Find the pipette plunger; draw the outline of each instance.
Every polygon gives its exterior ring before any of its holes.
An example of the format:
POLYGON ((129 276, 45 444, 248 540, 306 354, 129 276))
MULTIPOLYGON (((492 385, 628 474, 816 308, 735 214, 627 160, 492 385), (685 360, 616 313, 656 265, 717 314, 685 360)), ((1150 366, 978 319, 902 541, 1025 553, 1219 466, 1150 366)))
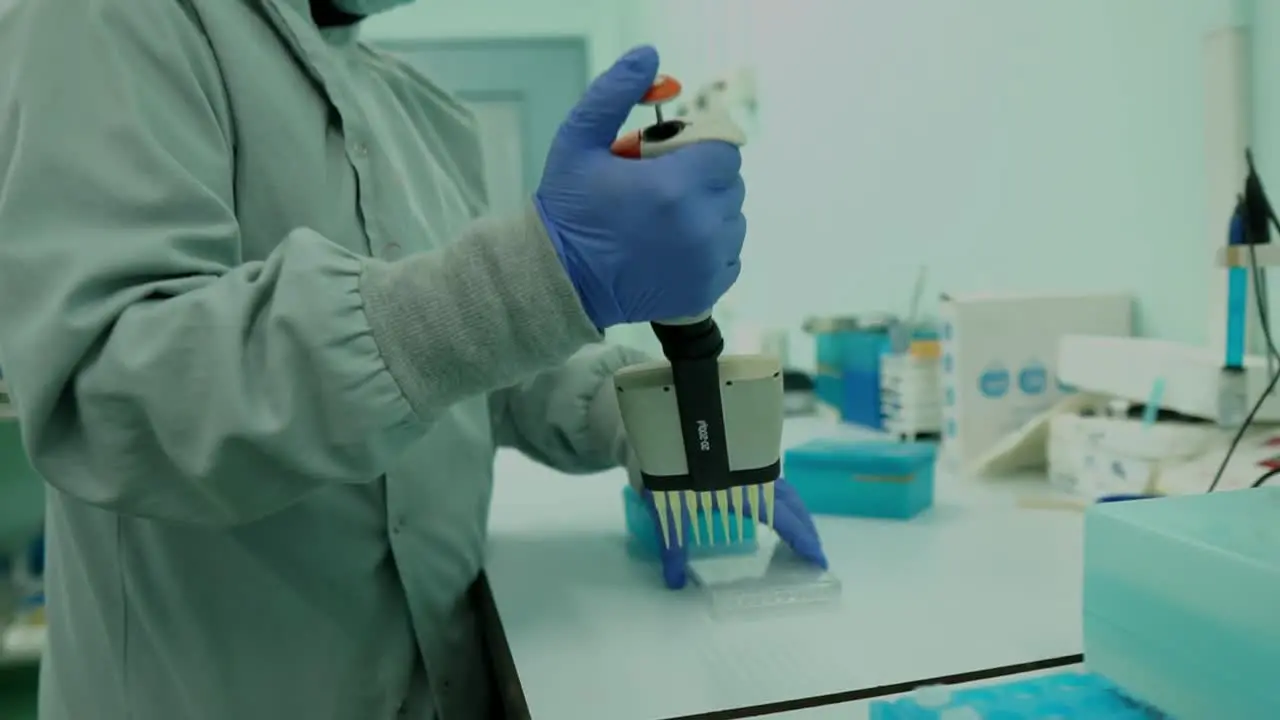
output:
MULTIPOLYGON (((728 513, 738 515, 738 541, 742 540, 743 519, 750 516, 763 525, 773 523, 774 483, 781 474, 781 437, 784 400, 780 360, 770 355, 723 355, 724 340, 710 310, 698 316, 652 323, 666 359, 627 367, 615 374, 615 384, 627 436, 638 459, 645 487, 652 492, 664 543, 681 547, 689 535, 694 544, 703 543, 696 518, 700 509, 709 516, 718 508, 728 537, 728 513)), ((742 130, 723 112, 664 121, 660 105, 678 98, 681 83, 668 76, 660 76, 641 102, 655 107, 657 123, 619 138, 612 147, 617 156, 635 159, 653 158, 699 142, 719 141, 741 146, 746 143, 742 130)))

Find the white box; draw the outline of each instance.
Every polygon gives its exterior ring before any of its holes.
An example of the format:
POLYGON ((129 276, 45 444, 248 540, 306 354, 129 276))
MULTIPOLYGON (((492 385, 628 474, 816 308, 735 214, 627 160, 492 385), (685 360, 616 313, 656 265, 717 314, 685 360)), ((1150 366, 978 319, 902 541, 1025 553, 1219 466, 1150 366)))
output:
POLYGON ((885 432, 910 439, 923 435, 940 433, 942 423, 940 364, 936 357, 921 357, 904 354, 888 354, 881 358, 881 412, 885 432))
MULTIPOLYGON (((1135 402, 1146 402, 1158 380, 1164 382, 1160 408, 1211 421, 1220 421, 1220 388, 1225 351, 1202 348, 1164 340, 1069 335, 1062 339, 1059 357, 1060 375, 1064 381, 1081 390, 1109 395, 1135 402)), ((1270 384, 1271 377, 1265 357, 1247 356, 1244 363, 1243 403, 1245 411, 1255 406, 1270 384)), ((1273 393, 1263 402, 1254 418, 1254 422, 1280 422, 1280 393, 1273 393)))
POLYGON ((1091 500, 1110 494, 1138 494, 1158 491, 1162 472, 1196 458, 1214 448, 1223 438, 1222 431, 1214 426, 1187 422, 1161 421, 1148 426, 1141 420, 1121 417, 1091 416, 1069 413, 1055 416, 1050 420, 1048 448, 1049 480, 1055 487, 1091 500))
POLYGON ((973 296, 944 298, 941 306, 944 427, 944 460, 954 471, 967 471, 1003 438, 1058 402, 1067 393, 1057 373, 1059 339, 1068 334, 1127 336, 1132 334, 1132 297, 1122 294, 1102 295, 1014 296, 973 296))

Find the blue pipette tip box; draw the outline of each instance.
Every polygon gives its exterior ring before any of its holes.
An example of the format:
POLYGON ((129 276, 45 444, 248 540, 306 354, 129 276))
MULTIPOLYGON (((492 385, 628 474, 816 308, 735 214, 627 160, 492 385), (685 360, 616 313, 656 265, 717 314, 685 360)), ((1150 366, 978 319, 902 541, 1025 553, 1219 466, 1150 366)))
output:
MULTIPOLYGON (((695 543, 690 526, 685 526, 684 539, 690 558, 753 554, 758 548, 755 523, 748 517, 742 525, 741 541, 738 530, 739 516, 735 513, 728 513, 729 537, 725 536, 725 523, 718 509, 708 513, 700 509, 697 514, 698 536, 703 542, 695 543)), ((660 556, 661 542, 658 528, 646 503, 633 487, 627 486, 622 490, 629 551, 635 556, 656 559, 660 556)))
POLYGON ((1083 637, 1090 669, 1107 677, 1128 692, 1177 718, 1280 718, 1280 685, 1275 679, 1280 657, 1280 487, 1264 488, 1094 505, 1086 512, 1084 548, 1083 637))
POLYGON ((1081 718, 1116 720, 1159 720, 1167 717, 1157 711, 1124 695, 1114 684, 1096 674, 1067 672, 992 685, 952 690, 943 686, 924 687, 906 698, 872 703, 869 720, 1027 720, 1047 718, 1065 720, 1081 718))
POLYGON ((820 439, 803 444, 786 451, 784 475, 812 513, 819 514, 899 519, 911 519, 932 505, 934 493, 934 467, 937 455, 936 445, 922 442, 872 441, 837 439, 820 439))

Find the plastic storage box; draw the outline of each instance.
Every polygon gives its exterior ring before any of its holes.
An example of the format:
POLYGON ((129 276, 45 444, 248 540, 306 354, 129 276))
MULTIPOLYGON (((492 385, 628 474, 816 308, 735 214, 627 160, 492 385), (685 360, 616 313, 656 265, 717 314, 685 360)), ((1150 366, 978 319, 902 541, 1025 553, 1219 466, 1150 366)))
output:
POLYGON ((1084 628, 1085 658, 1091 669, 1118 683, 1126 692, 1179 719, 1280 718, 1280 683, 1276 679, 1280 653, 1280 487, 1256 489, 1097 505, 1088 510, 1085 529, 1084 628))
POLYGON ((936 445, 926 443, 825 439, 813 441, 788 450, 785 455, 784 474, 812 513, 902 519, 912 518, 933 504, 936 445))
POLYGON ((836 409, 843 421, 875 429, 883 428, 881 413, 880 368, 881 356, 890 349, 891 333, 894 322, 890 316, 815 318, 805 322, 805 329, 815 337, 817 352, 816 394, 821 402, 836 409))
MULTIPOLYGON (((738 527, 739 519, 737 513, 730 513, 728 519, 729 536, 725 535, 725 523, 718 509, 708 514, 700 509, 697 514, 698 536, 703 542, 695 544, 691 526, 686 526, 684 536, 689 555, 692 558, 754 553, 757 548, 755 524, 749 517, 742 523, 741 541, 738 527)), ((658 558, 662 546, 659 532, 649 507, 632 487, 628 486, 623 489, 623 498, 629 550, 636 556, 648 558, 658 558)))
POLYGON ((871 704, 870 720, 1155 720, 1166 716, 1125 696, 1115 685, 1096 675, 1069 672, 993 685, 952 691, 944 686, 921 687, 910 697, 892 701, 881 701, 871 704))

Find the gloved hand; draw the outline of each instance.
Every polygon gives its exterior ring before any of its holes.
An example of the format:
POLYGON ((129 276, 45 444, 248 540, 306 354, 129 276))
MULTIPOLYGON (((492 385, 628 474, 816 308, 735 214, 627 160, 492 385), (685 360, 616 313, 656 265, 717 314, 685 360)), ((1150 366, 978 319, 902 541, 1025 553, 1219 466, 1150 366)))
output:
MULTIPOLYGON (((825 570, 828 565, 817 531, 811 516, 793 487, 784 479, 780 478, 775 484, 774 515, 772 525, 781 540, 799 556, 825 570)), ((687 582, 688 543, 681 546, 665 546, 660 549, 664 581, 670 589, 681 589, 687 582)), ((650 491, 644 490, 643 494, 659 538, 663 537, 661 527, 658 521, 658 512, 650 491)), ((686 540, 691 537, 690 519, 686 516, 684 520, 686 527, 684 535, 686 540)), ((674 516, 669 520, 674 523, 674 516)))
POLYGON ((534 202, 588 316, 602 330, 615 325, 696 316, 710 309, 737 279, 747 224, 742 212, 745 190, 738 147, 713 141, 695 144, 656 158, 635 160, 616 157, 609 150, 634 106, 641 100, 656 78, 660 58, 652 47, 641 47, 627 54, 594 82, 556 134, 534 202))

